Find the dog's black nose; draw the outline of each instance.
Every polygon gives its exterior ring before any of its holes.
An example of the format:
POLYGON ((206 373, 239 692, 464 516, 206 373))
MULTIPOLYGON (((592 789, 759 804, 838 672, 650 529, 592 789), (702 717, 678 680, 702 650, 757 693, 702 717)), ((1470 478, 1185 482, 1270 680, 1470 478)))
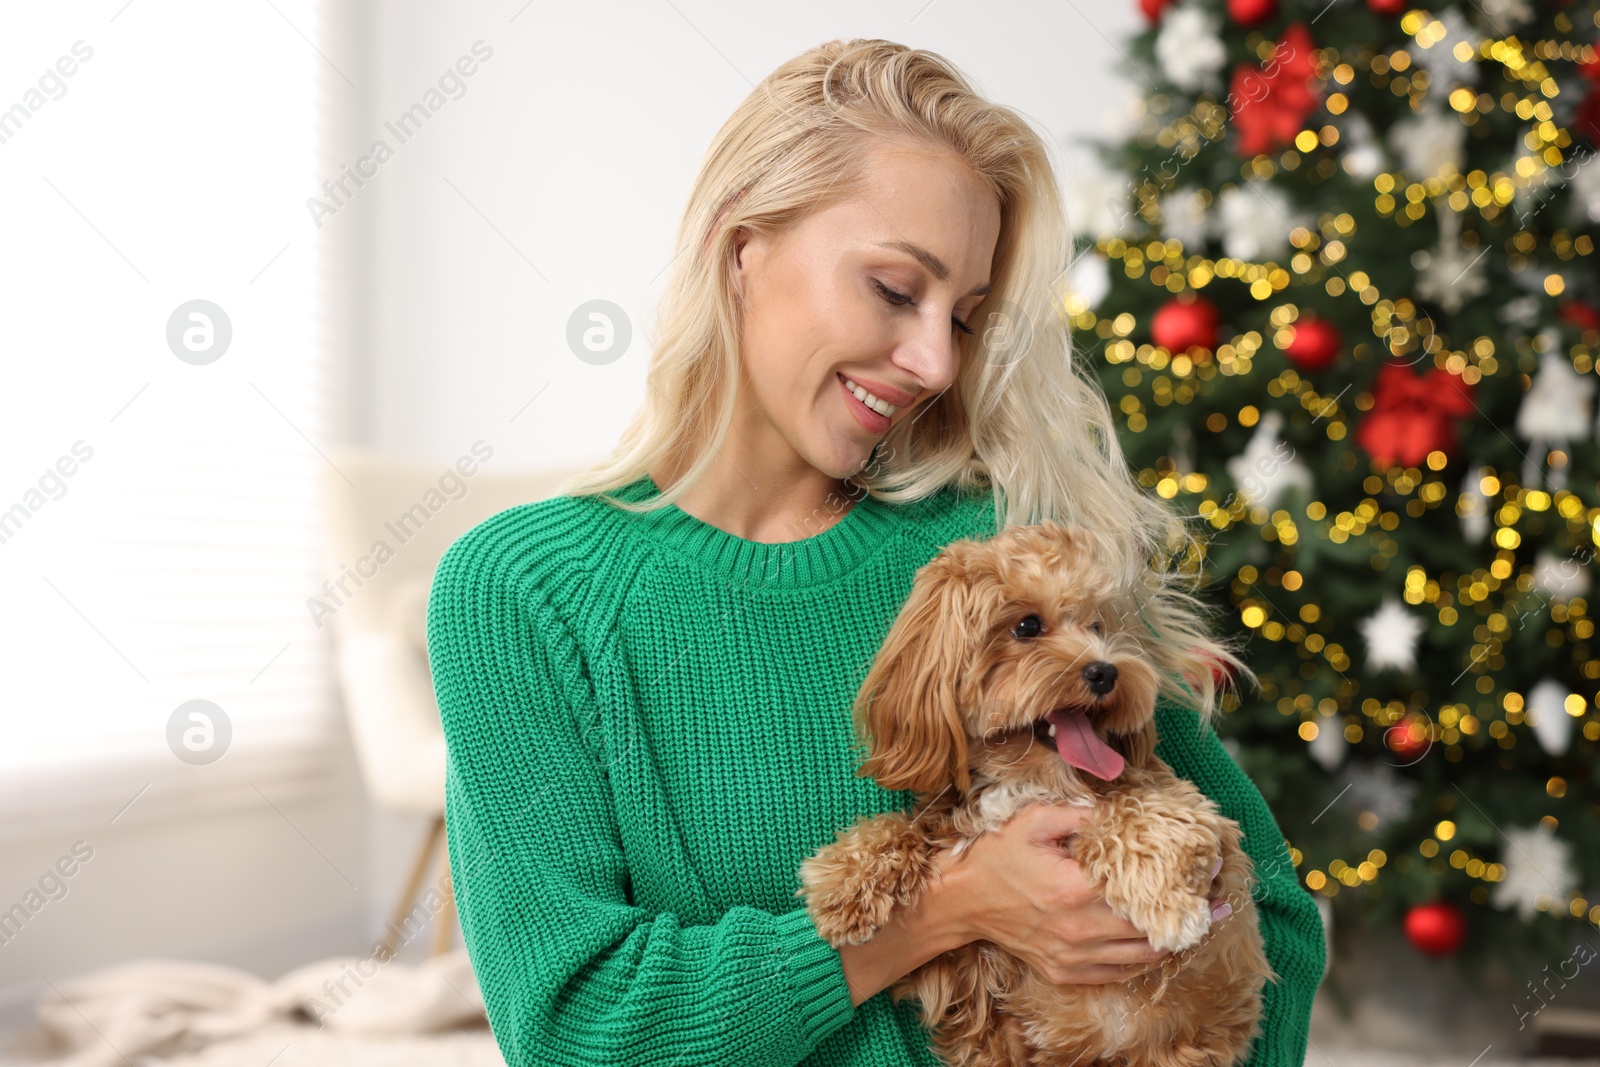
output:
POLYGON ((1114 688, 1118 673, 1116 668, 1111 662, 1097 661, 1086 666, 1083 670, 1082 675, 1096 695, 1103 695, 1114 688))

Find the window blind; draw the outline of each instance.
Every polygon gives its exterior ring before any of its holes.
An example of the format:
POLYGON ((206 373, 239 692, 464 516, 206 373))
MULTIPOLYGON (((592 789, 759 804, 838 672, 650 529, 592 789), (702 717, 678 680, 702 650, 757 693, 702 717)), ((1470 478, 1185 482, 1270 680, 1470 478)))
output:
POLYGON ((325 782, 337 725, 327 633, 312 623, 304 602, 325 578, 317 493, 333 422, 342 293, 335 272, 346 225, 313 226, 304 204, 337 169, 332 135, 354 95, 321 0, 279 0, 259 5, 117 3, 90 16, 75 5, 29 5, 11 12, 0 49, 0 188, 8 205, 0 264, 0 340, 6 386, 0 393, 0 645, 4 651, 6 741, 0 745, 0 835, 17 836, 245 801, 278 803, 325 782), (205 730, 185 714, 174 744, 174 712, 207 706, 227 745, 189 747, 205 730))

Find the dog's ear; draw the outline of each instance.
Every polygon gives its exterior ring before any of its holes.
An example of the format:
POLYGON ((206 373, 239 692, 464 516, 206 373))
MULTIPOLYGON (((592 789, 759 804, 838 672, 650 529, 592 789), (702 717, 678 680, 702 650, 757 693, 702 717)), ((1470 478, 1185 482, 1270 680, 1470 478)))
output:
POLYGON ((856 776, 874 778, 884 789, 936 794, 952 783, 964 794, 969 788, 967 732, 957 704, 957 684, 966 668, 971 614, 960 606, 967 586, 958 557, 942 553, 918 572, 910 596, 894 622, 861 687, 855 703, 856 735, 866 743, 868 754, 856 776))

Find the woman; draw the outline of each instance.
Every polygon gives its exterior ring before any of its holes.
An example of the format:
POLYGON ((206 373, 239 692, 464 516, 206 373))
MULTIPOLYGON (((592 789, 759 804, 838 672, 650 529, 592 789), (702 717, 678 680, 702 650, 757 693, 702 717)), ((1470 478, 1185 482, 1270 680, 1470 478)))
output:
POLYGON ((1200 719, 1216 710, 1213 662, 1249 670, 1207 632, 1179 573, 1150 568, 1188 533, 1129 477, 1103 393, 1074 371, 1053 288, 1070 254, 1046 148, 1015 113, 986 102, 940 57, 883 41, 834 41, 787 62, 750 95, 716 137, 690 198, 642 410, 611 457, 555 498, 502 511, 455 541, 440 564, 429 601, 429 652, 450 755, 446 811, 457 907, 493 1030, 508 1064, 934 1064, 915 1004, 875 995, 931 957, 978 937, 998 943, 1061 982, 1125 982, 1161 960, 1137 929, 1114 915, 1057 843, 1081 824, 1081 809, 1036 804, 972 847, 921 900, 864 944, 836 950, 821 940, 795 895, 798 864, 859 817, 904 807, 910 800, 861 777, 849 706, 918 568, 950 541, 1052 516, 1086 526, 1130 575, 1151 574, 1144 617, 1166 638, 1168 678, 1198 678, 1196 695, 1174 682, 1159 714, 1163 757, 1243 825, 1258 874, 1263 937, 1280 983, 1266 987, 1267 1019, 1252 1064, 1300 1064, 1312 996, 1324 968, 1323 928, 1263 799, 1200 719))

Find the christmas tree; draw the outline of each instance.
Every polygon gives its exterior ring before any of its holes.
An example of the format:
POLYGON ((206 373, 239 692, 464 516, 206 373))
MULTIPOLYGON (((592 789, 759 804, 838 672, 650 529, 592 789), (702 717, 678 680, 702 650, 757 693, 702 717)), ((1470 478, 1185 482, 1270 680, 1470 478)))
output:
POLYGON ((1567 951, 1600 923, 1599 653, 1586 599, 1600 530, 1600 451, 1592 407, 1600 334, 1594 249, 1600 218, 1599 4, 1490 0, 1456 6, 1365 0, 1140 0, 1149 25, 1128 48, 1142 98, 1127 142, 1097 145, 1068 190, 1080 250, 1065 311, 1120 420, 1120 440, 1143 484, 1176 504, 1207 543, 1192 566, 1262 682, 1226 699, 1218 730, 1274 808, 1305 886, 1351 924, 1404 934, 1419 951, 1533 967, 1567 951))

